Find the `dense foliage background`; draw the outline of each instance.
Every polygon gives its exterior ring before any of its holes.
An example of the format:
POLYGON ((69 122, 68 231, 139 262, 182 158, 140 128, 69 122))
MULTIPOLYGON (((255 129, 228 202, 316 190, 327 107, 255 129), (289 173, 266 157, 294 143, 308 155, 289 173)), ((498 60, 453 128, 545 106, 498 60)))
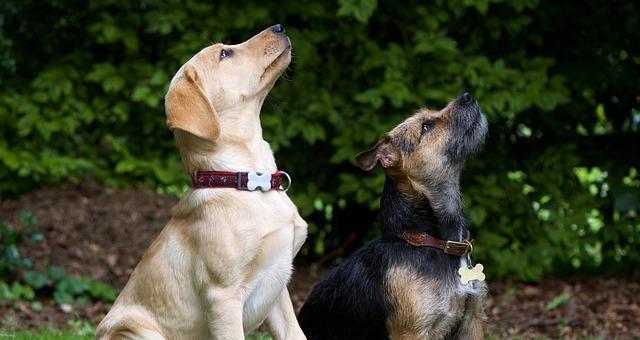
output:
POLYGON ((640 7, 632 1, 511 1, 487 0, 385 1, 368 0, 247 2, 229 1, 60 1, 6 1, 0 3, 0 195, 3 199, 57 182, 94 178, 110 186, 148 186, 179 195, 188 184, 164 118, 163 97, 171 76, 190 56, 213 41, 239 43, 273 23, 284 23, 294 46, 294 60, 284 79, 278 82, 262 112, 265 137, 274 147, 280 167, 294 174, 293 197, 312 227, 301 261, 325 263, 349 252, 376 234, 376 211, 383 181, 382 171, 363 173, 353 165, 353 154, 372 145, 379 136, 423 105, 438 108, 464 90, 474 93, 491 123, 490 133, 484 153, 469 163, 463 175, 463 193, 477 243, 477 254, 492 278, 537 280, 544 276, 602 272, 633 276, 640 264, 640 130, 640 7))

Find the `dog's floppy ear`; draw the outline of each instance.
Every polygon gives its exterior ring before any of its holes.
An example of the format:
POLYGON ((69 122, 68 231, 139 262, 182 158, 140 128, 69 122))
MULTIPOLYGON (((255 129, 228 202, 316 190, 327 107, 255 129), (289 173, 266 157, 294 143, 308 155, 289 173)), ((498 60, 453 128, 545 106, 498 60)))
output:
POLYGON ((377 142, 375 146, 371 149, 358 153, 355 157, 359 167, 364 170, 369 170, 373 169, 378 161, 379 161, 384 168, 389 168, 398 166, 400 164, 401 156, 396 147, 392 145, 388 136, 385 136, 377 142))
POLYGON ((174 80, 165 98, 165 103, 167 118, 167 125, 171 130, 176 129, 181 129, 201 138, 213 141, 218 138, 220 131, 219 118, 212 105, 202 89, 201 82, 198 78, 198 73, 194 67, 190 65, 186 65, 182 76, 174 80))

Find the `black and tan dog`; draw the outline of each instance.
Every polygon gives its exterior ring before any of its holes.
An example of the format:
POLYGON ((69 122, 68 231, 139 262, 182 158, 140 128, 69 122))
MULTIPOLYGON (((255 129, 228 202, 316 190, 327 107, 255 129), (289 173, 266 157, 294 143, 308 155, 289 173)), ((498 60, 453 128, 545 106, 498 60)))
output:
POLYGON ((487 130, 487 122, 478 105, 471 95, 465 93, 450 103, 442 111, 421 110, 403 122, 376 143, 373 149, 363 152, 355 157, 361 169, 370 170, 380 161, 387 177, 381 201, 382 236, 360 249, 339 266, 331 271, 316 285, 299 314, 299 322, 308 339, 478 339, 483 337, 483 302, 487 289, 483 282, 475 281, 462 284, 457 270, 468 267, 467 223, 462 211, 459 178, 466 156, 475 152, 482 144, 487 130))

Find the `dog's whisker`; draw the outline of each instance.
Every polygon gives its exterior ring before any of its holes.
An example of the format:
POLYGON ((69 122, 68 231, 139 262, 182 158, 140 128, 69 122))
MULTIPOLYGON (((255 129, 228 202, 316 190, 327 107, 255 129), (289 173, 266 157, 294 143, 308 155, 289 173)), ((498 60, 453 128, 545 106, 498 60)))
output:
POLYGON ((292 77, 289 75, 289 71, 293 72, 292 71, 290 68, 287 68, 283 73, 281 77, 286 80, 286 81, 291 82, 293 81, 292 77))
POLYGON ((276 109, 280 111, 283 104, 284 104, 284 100, 280 100, 269 94, 266 98, 270 105, 274 106, 276 109))

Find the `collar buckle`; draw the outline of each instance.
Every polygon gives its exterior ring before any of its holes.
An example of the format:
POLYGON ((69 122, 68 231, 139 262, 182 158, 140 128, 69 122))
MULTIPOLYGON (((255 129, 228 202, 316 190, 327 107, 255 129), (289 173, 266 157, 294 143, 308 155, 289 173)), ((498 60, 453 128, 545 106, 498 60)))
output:
POLYGON ((242 179, 243 175, 247 175, 247 172, 238 172, 234 175, 236 175, 236 189, 241 190, 247 190, 247 188, 242 186, 242 179))
POLYGON ((464 240, 461 242, 447 240, 443 252, 450 255, 463 256, 469 254, 473 251, 473 246, 468 240, 464 240))

